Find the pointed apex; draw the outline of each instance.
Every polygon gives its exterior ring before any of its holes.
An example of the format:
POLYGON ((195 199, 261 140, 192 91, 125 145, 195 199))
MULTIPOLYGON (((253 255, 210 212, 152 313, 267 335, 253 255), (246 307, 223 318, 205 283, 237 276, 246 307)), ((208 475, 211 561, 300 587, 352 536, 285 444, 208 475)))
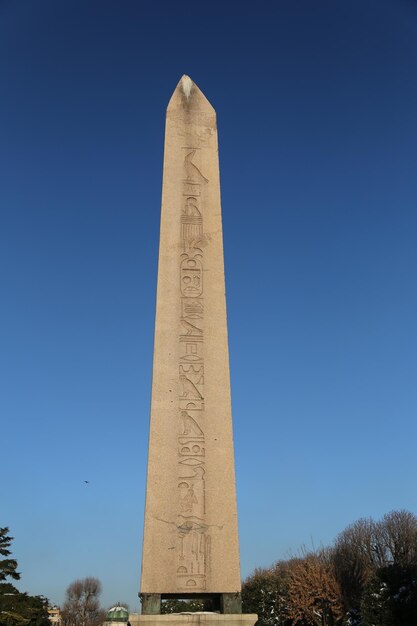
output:
POLYGON ((184 74, 181 79, 180 82, 183 92, 187 99, 188 100, 191 94, 191 91, 194 85, 192 79, 188 76, 184 74))
POLYGON ((204 111, 214 113, 214 110, 212 106, 198 87, 190 77, 184 74, 179 81, 168 105, 168 111, 179 110, 189 111, 188 113, 195 111, 204 111))

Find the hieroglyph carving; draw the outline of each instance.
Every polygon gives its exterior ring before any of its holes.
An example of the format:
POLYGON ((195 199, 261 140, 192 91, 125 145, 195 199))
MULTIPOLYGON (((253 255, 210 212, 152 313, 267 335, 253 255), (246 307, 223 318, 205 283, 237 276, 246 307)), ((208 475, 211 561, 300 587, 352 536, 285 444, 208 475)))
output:
POLYGON ((178 445, 178 504, 177 519, 179 519, 177 541, 177 591, 204 591, 207 587, 207 577, 209 569, 211 539, 206 519, 205 478, 206 468, 204 394, 204 317, 203 274, 204 261, 203 244, 204 191, 208 182, 198 165, 198 147, 183 146, 184 178, 182 182, 182 205, 180 215, 180 254, 179 258, 181 313, 179 322, 178 407, 179 414, 177 439, 178 445))

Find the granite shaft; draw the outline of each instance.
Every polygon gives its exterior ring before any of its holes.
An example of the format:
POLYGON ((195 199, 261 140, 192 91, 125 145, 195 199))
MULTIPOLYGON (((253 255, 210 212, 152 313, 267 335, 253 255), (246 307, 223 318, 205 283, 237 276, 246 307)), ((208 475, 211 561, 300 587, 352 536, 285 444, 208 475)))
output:
POLYGON ((172 594, 237 593, 241 588, 239 558, 227 329, 216 115, 214 109, 191 79, 184 76, 174 92, 167 108, 165 139, 153 372, 141 588, 142 594, 172 594))

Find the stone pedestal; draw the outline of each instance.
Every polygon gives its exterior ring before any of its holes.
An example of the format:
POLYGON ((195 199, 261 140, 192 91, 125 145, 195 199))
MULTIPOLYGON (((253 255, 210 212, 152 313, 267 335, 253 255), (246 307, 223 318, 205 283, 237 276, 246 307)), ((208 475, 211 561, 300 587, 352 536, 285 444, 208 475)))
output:
POLYGON ((196 612, 192 613, 184 613, 161 615, 139 615, 133 626, 253 626, 257 622, 258 616, 254 614, 226 614, 228 615, 213 613, 196 612))

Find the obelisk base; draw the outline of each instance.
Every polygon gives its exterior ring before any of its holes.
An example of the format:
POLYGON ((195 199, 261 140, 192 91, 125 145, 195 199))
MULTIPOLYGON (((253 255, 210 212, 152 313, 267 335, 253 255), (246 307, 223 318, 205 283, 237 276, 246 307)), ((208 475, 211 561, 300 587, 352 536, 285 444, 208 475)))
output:
POLYGON ((177 594, 171 594, 139 593, 142 607, 142 615, 161 615, 162 600, 188 599, 189 600, 207 600, 210 604, 209 608, 206 605, 206 612, 211 612, 223 614, 238 614, 242 613, 242 600, 240 591, 235 593, 205 594, 196 595, 196 594, 181 595, 177 594))
POLYGON ((182 613, 158 615, 139 615, 130 626, 254 626, 258 619, 257 614, 225 614, 201 612, 194 612, 192 613, 182 613))

